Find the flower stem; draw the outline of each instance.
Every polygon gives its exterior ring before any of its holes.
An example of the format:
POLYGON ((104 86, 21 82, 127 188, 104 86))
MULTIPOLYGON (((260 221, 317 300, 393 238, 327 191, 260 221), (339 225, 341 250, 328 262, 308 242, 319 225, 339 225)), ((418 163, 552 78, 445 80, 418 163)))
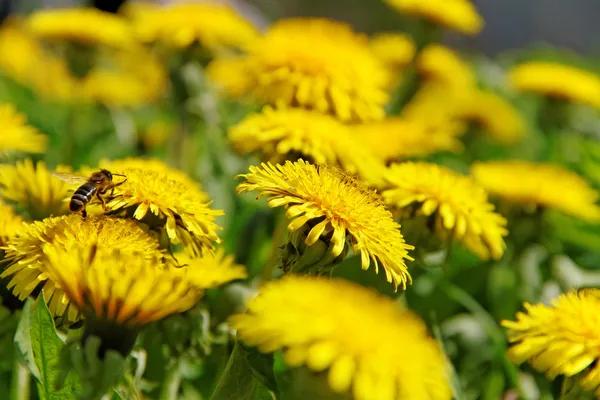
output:
POLYGON ((270 254, 268 259, 264 266, 260 280, 260 285, 264 284, 272 278, 272 274, 278 263, 279 249, 283 238, 287 230, 287 219, 284 214, 279 214, 277 224, 273 234, 271 245, 270 254))
POLYGON ((177 400, 179 397, 179 390, 182 379, 182 374, 179 367, 178 363, 175 363, 167 372, 165 379, 163 383, 159 399, 162 400, 177 400))
POLYGON ((28 400, 30 397, 30 374, 27 368, 22 365, 16 358, 15 358, 12 373, 12 379, 10 393, 10 400, 28 400))

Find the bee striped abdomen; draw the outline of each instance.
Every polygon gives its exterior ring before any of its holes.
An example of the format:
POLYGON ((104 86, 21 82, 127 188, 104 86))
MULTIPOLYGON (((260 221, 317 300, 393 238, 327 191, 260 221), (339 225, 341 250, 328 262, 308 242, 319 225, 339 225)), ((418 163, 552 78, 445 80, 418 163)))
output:
POLYGON ((74 193, 71 198, 70 203, 70 211, 75 212, 82 210, 85 206, 92 198, 97 190, 96 186, 92 184, 86 183, 79 187, 74 193))

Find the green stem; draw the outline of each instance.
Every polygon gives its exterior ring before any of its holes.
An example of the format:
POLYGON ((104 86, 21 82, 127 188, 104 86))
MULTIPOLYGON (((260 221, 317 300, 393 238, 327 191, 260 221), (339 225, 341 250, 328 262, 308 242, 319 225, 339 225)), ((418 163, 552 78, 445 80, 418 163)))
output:
POLYGON ((10 400, 28 400, 30 397, 30 373, 16 358, 13 365, 11 386, 10 393, 10 400))
POLYGON ((278 262, 279 254, 279 248, 281 244, 283 238, 287 230, 288 221, 284 214, 279 214, 277 224, 272 237, 270 253, 269 257, 263 269, 260 280, 261 285, 266 282, 272 278, 273 272, 277 266, 278 262))
POLYGON ((160 395, 159 400, 175 400, 179 399, 179 389, 181 384, 182 378, 182 374, 179 367, 179 363, 175 363, 167 372, 167 374, 163 383, 160 395))

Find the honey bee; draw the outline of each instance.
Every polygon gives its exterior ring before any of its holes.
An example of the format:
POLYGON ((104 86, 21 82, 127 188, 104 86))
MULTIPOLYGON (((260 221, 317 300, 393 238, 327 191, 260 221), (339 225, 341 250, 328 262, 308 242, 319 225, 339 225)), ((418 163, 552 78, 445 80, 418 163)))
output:
POLYGON ((113 176, 118 176, 125 177, 125 175, 118 174, 114 174, 104 168, 99 171, 94 173, 88 177, 75 174, 52 172, 53 176, 70 184, 80 184, 79 188, 74 192, 70 200, 69 207, 71 212, 81 212, 84 219, 87 215, 86 206, 95 196, 101 203, 105 212, 107 209, 105 201, 102 196, 109 190, 113 193, 115 187, 119 186, 126 182, 127 178, 117 184, 113 183, 113 176))

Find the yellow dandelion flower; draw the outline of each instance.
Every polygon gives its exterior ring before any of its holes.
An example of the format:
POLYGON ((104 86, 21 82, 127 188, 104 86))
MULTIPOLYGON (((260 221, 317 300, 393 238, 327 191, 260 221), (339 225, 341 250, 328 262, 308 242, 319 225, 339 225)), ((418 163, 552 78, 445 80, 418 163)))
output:
POLYGON ((67 65, 63 60, 45 53, 41 45, 31 33, 25 30, 19 21, 10 20, 0 26, 0 69, 13 80, 34 90, 45 97, 60 100, 72 100, 76 95, 75 91, 76 82, 71 75, 67 65))
POLYGON ((517 313, 515 321, 502 321, 502 325, 508 328, 508 337, 512 345, 507 354, 513 363, 520 364, 526 361, 538 371, 545 373, 551 381, 559 375, 570 377, 581 373, 579 384, 583 390, 595 391, 596 396, 600 396, 600 351, 598 326, 600 326, 600 289, 587 289, 562 294, 549 305, 523 303, 526 311, 517 313))
POLYGON ((132 348, 138 331, 149 323, 163 319, 170 315, 186 311, 196 304, 202 295, 202 291, 193 286, 180 271, 174 268, 168 268, 161 264, 159 258, 153 257, 149 258, 139 257, 134 254, 115 251, 99 251, 95 248, 77 247, 67 249, 44 245, 44 254, 48 261, 47 266, 48 273, 64 291, 67 299, 82 312, 85 322, 84 327, 83 342, 91 335, 99 336, 102 342, 100 353, 111 348, 127 355, 132 348))
POLYGON ((280 163, 286 160, 292 161, 300 158, 320 164, 324 163, 337 165, 350 174, 358 174, 362 177, 371 177, 375 179, 380 176, 384 166, 357 141, 352 134, 350 128, 332 116, 314 111, 298 108, 284 108, 274 109, 268 106, 259 113, 250 115, 229 130, 229 139, 235 149, 242 154, 257 153, 262 153, 264 162, 280 163))
POLYGON ((113 196, 107 199, 107 208, 117 213, 123 210, 128 209, 133 217, 146 223, 153 229, 165 229, 171 244, 181 243, 186 249, 193 253, 202 255, 212 251, 214 243, 220 242, 216 232, 220 228, 215 222, 215 217, 224 213, 220 210, 212 210, 206 194, 202 192, 198 183, 194 181, 181 171, 171 168, 161 161, 130 158, 130 159, 102 162, 101 167, 126 176, 126 182, 115 188, 113 196))
POLYGON ((505 227, 507 223, 506 219, 494 211, 494 205, 489 202, 486 191, 472 179, 439 165, 420 162, 407 162, 405 163, 392 165, 385 177, 388 184, 382 191, 383 198, 389 206, 401 210, 411 206, 419 214, 432 218, 438 234, 444 239, 450 235, 458 240, 466 247, 483 259, 491 258, 500 259, 506 246, 502 237, 508 233, 505 227))
POLYGON ((322 19, 296 18, 279 21, 272 26, 263 38, 259 39, 249 51, 248 60, 255 82, 255 94, 269 104, 279 106, 284 105, 315 109, 323 113, 332 114, 344 121, 361 121, 381 119, 385 115, 384 106, 388 99, 389 74, 385 64, 372 53, 367 38, 354 32, 348 24, 322 19))
POLYGON ((168 83, 167 72, 156 58, 151 54, 140 50, 134 51, 119 52, 112 61, 117 65, 113 68, 101 67, 93 68, 86 76, 82 83, 82 98, 113 106, 134 106, 156 101, 167 89, 168 83))
POLYGON ((587 104, 600 109, 600 78, 596 75, 590 72, 574 67, 552 62, 533 61, 517 65, 511 70, 509 78, 512 85, 519 90, 537 93, 543 95, 563 99, 577 103, 582 103, 587 104))
POLYGON ((373 262, 377 273, 382 266, 388 282, 393 282, 395 289, 400 285, 404 289, 411 280, 404 260, 412 260, 408 253, 413 247, 405 243, 398 224, 393 221, 391 213, 385 208, 376 192, 369 189, 360 182, 332 167, 325 165, 318 166, 299 160, 294 163, 288 161, 283 165, 263 164, 259 167, 250 167, 250 174, 240 175, 246 180, 238 185, 237 192, 242 193, 256 190, 260 192, 259 196, 269 196, 269 207, 286 206, 286 215, 291 221, 288 226, 291 240, 288 244, 288 257, 283 260, 283 267, 294 272, 319 272, 327 266, 335 265, 348 249, 347 236, 356 255, 360 254, 362 267, 365 271, 373 262), (324 259, 327 265, 323 265, 324 259))
POLYGON ((127 21, 117 15, 92 8, 72 8, 70 9, 47 9, 36 11, 30 15, 27 21, 28 28, 35 34, 42 38, 54 41, 65 41, 88 45, 100 45, 118 48, 131 48, 136 46, 132 30, 127 21))
POLYGON ((417 61, 417 68, 420 74, 424 75, 428 79, 435 81, 445 86, 459 90, 470 89, 476 85, 476 77, 470 65, 465 61, 461 57, 457 52, 447 47, 436 44, 431 44, 422 50, 417 61))
POLYGON ((492 92, 477 90, 468 96, 457 108, 457 117, 479 123, 491 139, 499 143, 508 145, 516 143, 522 139, 525 134, 526 130, 525 122, 516 107, 503 98, 492 92))
POLYGON ((48 140, 46 136, 39 133, 36 128, 27 125, 26 116, 17 111, 12 104, 0 104, 0 153, 6 153, 10 151, 19 151, 31 153, 43 153, 46 148, 48 140))
POLYGON ((64 288, 49 275, 47 258, 43 248, 50 247, 69 251, 75 246, 82 246, 86 248, 96 247, 105 250, 117 250, 129 255, 131 259, 161 257, 158 241, 151 237, 131 220, 113 218, 102 216, 89 216, 84 219, 79 215, 54 217, 24 225, 20 231, 11 239, 6 247, 7 268, 0 274, 1 278, 12 277, 7 287, 22 300, 29 296, 37 287, 42 286, 46 300, 53 315, 58 316, 66 316, 70 322, 77 318, 77 310, 70 307, 69 299, 64 297, 64 288))
POLYGON ((228 97, 240 99, 250 93, 254 85, 248 61, 245 57, 223 57, 215 59, 208 64, 205 71, 207 77, 211 84, 228 97))
POLYGON ((259 37, 258 29, 241 16, 228 5, 222 4, 179 2, 161 6, 143 4, 130 6, 125 9, 125 13, 131 18, 136 34, 140 40, 147 43, 159 41, 176 48, 185 48, 197 42, 204 48, 214 51, 226 49, 245 49, 259 37))
POLYGON ((351 393, 353 399, 360 400, 448 399, 452 397, 445 357, 434 339, 429 336, 426 325, 411 311, 401 308, 392 300, 364 287, 338 279, 327 279, 322 277, 290 276, 277 281, 270 282, 261 288, 261 292, 249 305, 246 313, 232 316, 229 323, 237 330, 238 338, 247 345, 256 346, 263 352, 282 350, 287 364, 293 367, 305 366, 316 372, 326 371, 329 385, 335 393, 351 393))
MULTIPOLYGON (((35 164, 29 158, 22 161, 17 161, 16 165, 0 164, 0 196, 8 202, 13 202, 27 211, 31 219, 38 220, 52 215, 57 216, 68 212, 66 201, 69 197, 70 185, 52 176, 45 163, 40 161, 35 164)), ((69 168, 59 166, 58 170, 65 172, 69 171, 69 168)))
POLYGON ((412 38, 408 35, 400 33, 379 33, 373 36, 369 42, 372 52, 388 66, 395 70, 401 70, 409 64, 413 59, 416 53, 416 48, 412 38))
POLYGON ((23 221, 22 217, 16 214, 14 209, 0 201, 0 256, 3 252, 2 247, 6 246, 9 239, 13 237, 22 225, 23 221))
POLYGON ((483 27, 484 21, 473 4, 470 0, 430 0, 426 1, 418 0, 386 0, 386 3, 400 12, 422 18, 442 26, 465 34, 472 35, 479 33, 483 27))
POLYGON ((463 145, 457 137, 459 132, 452 129, 451 124, 442 124, 437 126, 424 119, 407 119, 400 117, 389 117, 382 121, 356 125, 352 129, 358 141, 368 149, 377 157, 384 162, 401 159, 425 156, 438 152, 448 151, 455 152, 462 151, 463 145))
POLYGON ((246 269, 243 265, 236 264, 232 255, 227 256, 223 250, 219 249, 214 255, 212 254, 201 257, 191 257, 184 253, 178 253, 174 255, 179 265, 183 265, 187 266, 188 278, 197 288, 208 289, 217 287, 234 280, 243 279, 248 277, 246 269))
POLYGON ((564 213, 590 221, 600 221, 600 208, 596 203, 600 195, 582 177, 557 165, 511 160, 505 161, 479 162, 472 165, 471 172, 474 177, 487 191, 508 201, 528 207, 547 207, 556 209, 564 213))

